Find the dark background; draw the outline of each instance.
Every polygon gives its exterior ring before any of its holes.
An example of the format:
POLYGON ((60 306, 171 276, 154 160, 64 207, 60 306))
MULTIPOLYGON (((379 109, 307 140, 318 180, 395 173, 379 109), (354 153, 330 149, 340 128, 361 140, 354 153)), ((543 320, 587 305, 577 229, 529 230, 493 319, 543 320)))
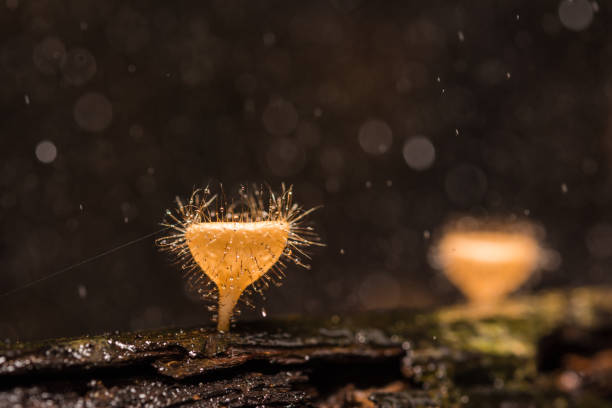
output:
MULTIPOLYGON (((310 218, 328 246, 314 251, 310 272, 290 265, 283 287, 268 290, 266 302, 258 301, 257 316, 265 306, 268 317, 288 313, 343 313, 369 308, 420 307, 460 300, 460 294, 426 261, 435 233, 455 215, 526 216, 547 230, 543 241, 555 261, 522 291, 612 282, 612 197, 609 162, 612 147, 609 121, 612 61, 611 9, 602 1, 433 1, 429 2, 336 0, 314 2, 246 0, 184 1, 2 0, 0 7, 0 292, 5 292, 154 231, 176 195, 188 196, 193 187, 222 182, 228 196, 244 182, 294 184, 296 197, 304 206, 325 205, 310 218)), ((31 287, 0 298, 0 338, 23 339, 209 322, 209 313, 185 287, 177 267, 147 239, 31 287)))

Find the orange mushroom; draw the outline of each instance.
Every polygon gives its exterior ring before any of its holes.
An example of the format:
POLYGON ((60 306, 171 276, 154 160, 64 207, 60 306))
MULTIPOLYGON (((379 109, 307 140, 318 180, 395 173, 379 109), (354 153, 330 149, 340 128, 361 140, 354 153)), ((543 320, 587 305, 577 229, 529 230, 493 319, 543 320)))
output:
POLYGON ((191 286, 196 288, 204 298, 214 298, 217 302, 217 326, 219 331, 227 332, 236 306, 243 293, 250 293, 250 288, 259 293, 272 282, 279 282, 284 275, 281 269, 285 266, 284 259, 308 268, 299 257, 310 258, 304 250, 310 245, 321 245, 312 228, 301 226, 304 217, 315 209, 305 210, 292 202, 292 188, 286 189, 283 184, 282 194, 278 196, 270 191, 267 204, 264 203, 264 193, 259 189, 252 195, 242 190, 239 201, 229 206, 223 205, 213 210, 212 205, 216 200, 216 196, 209 197, 208 189, 195 191, 187 206, 177 199, 178 207, 175 213, 167 211, 170 221, 162 224, 175 230, 174 234, 158 239, 157 243, 160 248, 174 253, 182 262, 191 286))
POLYGON ((477 303, 491 303, 503 298, 526 281, 540 262, 540 247, 531 227, 527 224, 521 223, 508 224, 483 221, 479 223, 472 220, 468 223, 459 223, 445 232, 437 246, 437 258, 449 280, 459 288, 470 301, 477 303))

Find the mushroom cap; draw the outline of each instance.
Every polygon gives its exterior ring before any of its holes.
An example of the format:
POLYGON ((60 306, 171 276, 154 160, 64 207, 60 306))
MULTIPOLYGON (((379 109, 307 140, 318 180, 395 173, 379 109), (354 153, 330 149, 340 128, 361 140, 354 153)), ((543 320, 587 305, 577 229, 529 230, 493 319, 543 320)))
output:
POLYGON ((289 223, 285 221, 258 221, 256 222, 207 222, 192 224, 186 228, 185 237, 187 245, 195 261, 206 275, 217 285, 219 292, 234 291, 238 292, 238 296, 251 284, 264 275, 278 260, 282 254, 287 244, 290 227, 289 223))
POLYGON ((489 302, 497 300, 503 297, 520 286, 529 276, 538 263, 540 250, 537 240, 530 234, 515 232, 485 231, 456 231, 447 233, 441 240, 438 246, 438 251, 443 268, 447 276, 470 300, 478 302, 489 302))

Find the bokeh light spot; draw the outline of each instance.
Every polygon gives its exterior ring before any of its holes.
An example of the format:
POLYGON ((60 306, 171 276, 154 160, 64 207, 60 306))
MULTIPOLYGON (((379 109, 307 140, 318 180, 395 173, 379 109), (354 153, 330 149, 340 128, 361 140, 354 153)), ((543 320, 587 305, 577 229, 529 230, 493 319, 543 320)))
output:
POLYGON ((284 138, 280 138, 271 143, 266 155, 267 163, 269 168, 272 172, 274 174, 281 177, 287 177, 295 174, 304 167, 305 157, 303 150, 294 141, 284 138))
POLYGON ((276 136, 284 136, 289 134, 296 128, 298 121, 298 114, 293 104, 290 102, 280 98, 272 99, 264 110, 262 118, 265 129, 270 133, 276 136))
POLYGON ((321 132, 317 124, 309 121, 304 121, 299 124, 296 130, 296 138, 303 146, 310 147, 315 147, 319 145, 321 138, 321 132))
POLYGON ((381 154, 386 152, 390 148, 392 141, 392 130, 386 122, 376 119, 372 119, 363 123, 359 129, 358 140, 361 147, 366 153, 373 154, 381 154))
POLYGON ((196 55, 190 58, 185 60, 181 63, 180 70, 181 79, 187 86, 195 86, 200 84, 209 82, 213 77, 215 73, 215 67, 213 62, 208 56, 196 55))
POLYGON ((43 163, 47 164, 51 163, 56 159, 57 155, 57 149, 54 143, 47 140, 43 140, 36 145, 35 150, 35 154, 38 160, 43 163))
POLYGON ((266 32, 263 36, 263 42, 266 47, 272 47, 276 42, 276 37, 274 33, 270 32, 266 32))
POLYGON ((146 17, 126 6, 120 9, 116 15, 111 19, 109 24, 106 29, 106 34, 111 47, 119 51, 131 54, 139 51, 150 41, 149 23, 146 17))
POLYGON ((435 148, 428 138, 421 136, 417 136, 407 140, 404 145, 403 150, 403 156, 408 166, 415 170, 420 171, 430 168, 434 162, 435 158, 435 148))
POLYGON ((88 81, 97 73, 97 66, 95 58, 88 50, 81 48, 76 48, 68 51, 65 61, 62 67, 62 71, 65 81, 71 85, 78 86, 85 84, 88 81))
POLYGON ((77 101, 74 108, 74 118, 80 128, 86 131, 93 132, 99 132, 107 128, 111 123, 113 114, 111 102, 103 95, 98 93, 88 93, 81 96, 77 101))
POLYGON ((66 55, 66 49, 64 43, 59 39, 55 37, 47 37, 35 46, 32 57, 35 66, 43 75, 53 75, 59 72, 64 62, 66 55))
POLYGON ((460 164, 449 171, 445 180, 445 189, 450 200, 455 203, 466 206, 478 203, 483 197, 487 189, 487 179, 485 173, 477 167, 469 164, 460 164))
POLYGON ((581 31, 587 28, 592 22, 594 15, 594 10, 590 1, 586 0, 563 0, 559 5, 558 14, 559 12, 559 19, 565 28, 575 31, 581 31))

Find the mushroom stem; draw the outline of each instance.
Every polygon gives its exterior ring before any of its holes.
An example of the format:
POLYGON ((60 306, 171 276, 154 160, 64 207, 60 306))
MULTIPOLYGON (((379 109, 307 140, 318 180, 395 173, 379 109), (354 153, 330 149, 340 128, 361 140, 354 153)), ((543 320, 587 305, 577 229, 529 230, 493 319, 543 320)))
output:
POLYGON ((219 290, 218 313, 218 317, 217 328, 219 332, 229 332, 230 327, 230 323, 233 312, 233 310, 237 303, 242 291, 233 289, 235 290, 219 290))

